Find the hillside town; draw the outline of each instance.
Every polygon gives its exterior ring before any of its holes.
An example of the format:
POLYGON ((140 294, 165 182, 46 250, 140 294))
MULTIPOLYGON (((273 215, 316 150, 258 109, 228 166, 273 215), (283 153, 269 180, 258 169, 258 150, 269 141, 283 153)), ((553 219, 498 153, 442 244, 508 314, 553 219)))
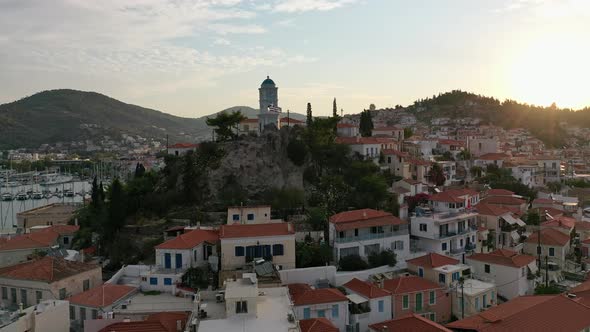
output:
MULTIPOLYGON (((590 219, 587 150, 583 148, 548 148, 524 128, 508 129, 480 123, 480 119, 435 117, 427 124, 416 120, 416 116, 403 108, 377 110, 373 106, 359 115, 343 115, 334 104, 333 142, 362 165, 388 175, 385 191, 392 199, 387 208, 352 207, 315 218, 311 209, 303 206, 277 211, 273 202, 246 204, 248 197, 206 218, 199 213, 194 220, 174 218, 157 231, 156 240, 143 247, 147 254, 141 261, 114 265, 115 256, 133 256, 133 249, 104 249, 105 243, 125 244, 132 236, 142 238, 148 221, 126 226, 129 238, 122 237, 121 229, 103 233, 90 229, 84 216, 117 203, 115 179, 106 198, 96 182, 78 204, 58 202, 17 213, 13 229, 0 237, 0 331, 73 331, 96 332, 142 331, 166 332, 227 331, 351 332, 420 331, 586 331, 590 329, 590 219), (318 219, 319 226, 311 227, 311 219, 318 219)), ((244 136, 274 144, 272 135, 303 131, 309 126, 319 126, 322 120, 308 115, 308 122, 291 118, 279 107, 277 84, 268 76, 259 87, 260 112, 256 118, 237 118, 234 142, 249 152, 244 136)), ((207 142, 176 142, 168 144, 157 163, 202 155, 207 142)), ((111 221, 119 217, 110 209, 100 228, 111 228, 111 221)), ((573 135, 587 139, 589 131, 568 129, 573 135)), ((145 169, 136 165, 135 178, 144 176, 145 169)), ((181 193, 195 194, 185 187, 181 193)), ((132 162, 125 168, 132 173, 132 162)), ((125 204, 137 204, 128 198, 125 204)))

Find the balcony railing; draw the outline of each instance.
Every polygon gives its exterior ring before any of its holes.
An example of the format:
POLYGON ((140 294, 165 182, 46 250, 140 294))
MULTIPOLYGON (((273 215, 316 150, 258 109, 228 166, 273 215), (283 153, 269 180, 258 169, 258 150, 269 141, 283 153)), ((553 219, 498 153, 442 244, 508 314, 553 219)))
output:
POLYGON ((359 234, 359 236, 347 237, 339 238, 341 237, 336 237, 335 240, 336 243, 344 243, 361 241, 368 240, 379 239, 409 234, 409 229, 405 229, 394 232, 377 233, 373 233, 359 234))
POLYGON ((456 231, 450 231, 445 233, 441 233, 438 237, 442 239, 447 238, 459 235, 463 235, 472 232, 477 231, 477 227, 475 226, 469 226, 469 227, 456 231))

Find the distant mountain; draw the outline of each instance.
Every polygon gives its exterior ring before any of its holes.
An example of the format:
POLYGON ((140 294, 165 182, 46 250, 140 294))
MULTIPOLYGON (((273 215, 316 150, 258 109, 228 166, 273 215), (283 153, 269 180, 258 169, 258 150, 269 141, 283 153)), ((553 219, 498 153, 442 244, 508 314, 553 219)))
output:
MULTIPOLYGON (((98 138, 106 135, 117 138, 124 134, 137 135, 150 139, 164 140, 168 134, 170 142, 192 142, 208 139, 211 131, 206 124, 206 118, 216 114, 197 118, 184 118, 122 102, 98 93, 61 89, 41 92, 14 102, 0 105, 0 149, 17 148, 36 148, 45 143, 67 142, 98 138)), ((248 117, 256 117, 258 110, 245 106, 235 106, 224 111, 241 111, 248 117)), ((291 114, 293 118, 301 119, 305 116, 298 114, 291 114)))

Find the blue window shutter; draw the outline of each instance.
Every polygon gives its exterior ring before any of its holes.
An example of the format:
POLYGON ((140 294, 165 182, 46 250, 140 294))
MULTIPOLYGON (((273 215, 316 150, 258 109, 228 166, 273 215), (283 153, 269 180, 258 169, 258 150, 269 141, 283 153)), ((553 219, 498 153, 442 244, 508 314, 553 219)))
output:
POLYGON ((172 279, 170 278, 164 278, 164 285, 172 285, 172 279))
POLYGON ((150 285, 156 285, 158 284, 157 280, 159 280, 155 277, 150 277, 150 285))
POLYGON ((244 247, 242 246, 236 246, 235 249, 235 256, 240 257, 240 256, 244 256, 244 247))
POLYGON ((305 308, 303 309, 304 315, 303 313, 304 319, 310 319, 310 308, 305 308))
POLYGON ((332 318, 338 318, 339 316, 339 310, 338 305, 333 305, 332 308, 332 318))

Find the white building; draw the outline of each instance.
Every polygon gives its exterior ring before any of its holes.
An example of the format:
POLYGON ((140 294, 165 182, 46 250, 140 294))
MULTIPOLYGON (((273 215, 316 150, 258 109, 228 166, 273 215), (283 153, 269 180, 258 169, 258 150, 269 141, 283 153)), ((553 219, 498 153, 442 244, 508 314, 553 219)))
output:
POLYGON ((489 153, 495 153, 499 152, 499 143, 497 137, 479 137, 471 136, 467 138, 467 148, 471 153, 472 155, 476 156, 480 156, 489 153))
MULTIPOLYGON (((191 267, 201 267, 209 264, 210 259, 218 256, 217 244, 219 243, 219 232, 215 230, 196 229, 190 230, 155 247, 156 266, 163 269, 176 273, 183 271, 191 267)), ((212 268, 217 268, 214 263, 212 268)), ((212 261, 217 262, 216 257, 212 261)))
POLYGON ((444 191, 429 198, 429 207, 417 207, 411 218, 411 235, 418 238, 420 248, 428 252, 433 252, 463 260, 464 256, 475 249, 477 232, 477 213, 471 207, 479 201, 479 193, 466 189, 444 191))
POLYGON ((44 300, 36 305, 25 308, 21 310, 9 312, 4 311, 0 312, 1 319, 0 320, 0 332, 22 332, 26 331, 61 332, 70 330, 70 321, 68 318, 68 301, 60 300, 44 300))
POLYGON ((349 255, 358 255, 366 260, 371 253, 378 253, 385 250, 392 250, 396 255, 398 261, 402 262, 410 255, 408 226, 407 222, 400 219, 387 212, 370 209, 364 209, 344 212, 331 216, 329 222, 330 243, 334 250, 334 260, 339 261, 341 257, 349 255))
POLYGON ((350 325, 355 326, 357 331, 366 331, 369 325, 388 320, 392 318, 392 298, 391 293, 369 282, 355 278, 342 285, 346 290, 348 294, 347 296, 351 303, 350 306, 354 312, 350 312, 350 325))
POLYGON ((316 318, 325 318, 332 322, 340 331, 346 331, 349 321, 348 298, 337 289, 333 288, 314 289, 310 286, 306 284, 288 284, 290 297, 293 304, 295 315, 298 320, 302 320, 316 318))
POLYGON ((497 305, 497 292, 495 284, 475 279, 466 279, 461 286, 453 288, 452 301, 453 311, 458 318, 461 319, 475 315, 496 305, 497 305))
POLYGON ((528 279, 529 272, 534 275, 537 271, 537 267, 535 257, 528 255, 520 254, 510 250, 503 249, 499 249, 489 253, 476 253, 466 258, 466 263, 472 267, 472 272, 477 278, 490 281, 497 285, 497 290, 499 295, 507 299, 511 299, 520 296, 533 294, 534 290, 533 280, 528 279))
MULTIPOLYGON (((271 219, 271 205, 260 205, 258 206, 236 206, 228 207, 227 214, 227 224, 255 224, 268 223, 273 222, 271 219)), ((276 222, 282 222, 282 220, 273 220, 276 222)))

